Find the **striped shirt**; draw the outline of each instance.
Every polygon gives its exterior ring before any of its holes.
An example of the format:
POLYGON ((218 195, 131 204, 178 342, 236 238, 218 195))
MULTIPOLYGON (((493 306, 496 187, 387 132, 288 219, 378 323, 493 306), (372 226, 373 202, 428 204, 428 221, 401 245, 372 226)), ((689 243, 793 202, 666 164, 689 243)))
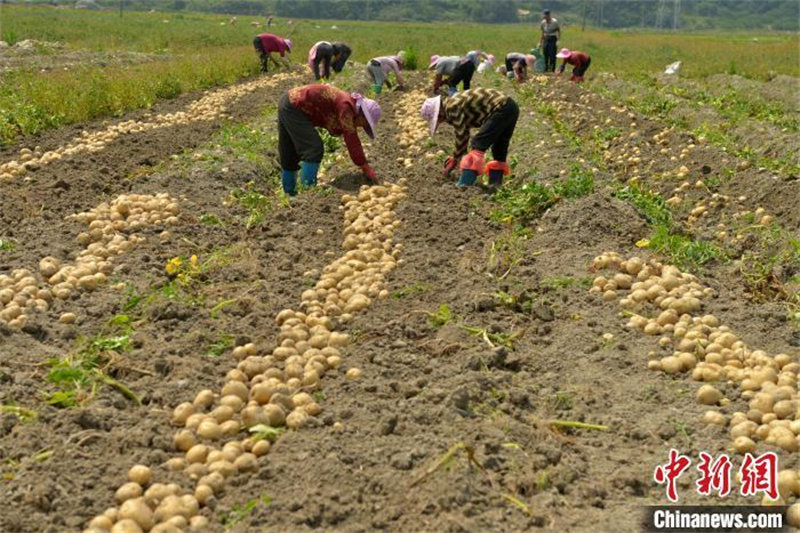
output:
POLYGON ((470 135, 470 129, 482 126, 489 116, 508 102, 509 96, 498 90, 481 87, 460 92, 451 97, 443 97, 442 105, 445 111, 445 121, 455 127, 456 145, 455 157, 459 157, 467 151, 470 135))

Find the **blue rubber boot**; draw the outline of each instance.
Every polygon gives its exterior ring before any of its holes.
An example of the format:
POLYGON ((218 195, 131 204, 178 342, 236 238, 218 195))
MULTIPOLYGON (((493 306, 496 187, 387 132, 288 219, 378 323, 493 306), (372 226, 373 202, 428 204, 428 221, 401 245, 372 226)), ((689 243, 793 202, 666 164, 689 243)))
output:
POLYGON ((290 196, 296 195, 296 181, 297 171, 282 169, 281 174, 281 178, 282 186, 284 193, 290 196))
POLYGON ((449 96, 451 96, 451 97, 457 93, 457 88, 453 87, 452 87, 447 90, 449 96))
POLYGON ((461 175, 460 179, 456 187, 463 188, 469 187, 474 185, 477 179, 478 174, 475 170, 463 169, 461 175))
POLYGON ((503 170, 489 170, 488 177, 489 186, 494 189, 498 189, 502 186, 504 175, 503 170))
POLYGON ((304 186, 308 187, 312 187, 316 186, 317 182, 317 175, 320 167, 320 163, 303 162, 301 172, 301 181, 304 186))

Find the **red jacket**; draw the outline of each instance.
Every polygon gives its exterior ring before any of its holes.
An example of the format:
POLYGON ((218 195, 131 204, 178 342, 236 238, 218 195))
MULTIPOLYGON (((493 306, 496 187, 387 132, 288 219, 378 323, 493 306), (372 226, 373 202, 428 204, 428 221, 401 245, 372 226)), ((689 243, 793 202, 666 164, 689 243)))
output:
POLYGON ((590 60, 590 56, 582 52, 573 51, 569 58, 565 58, 562 66, 562 70, 566 63, 572 65, 577 68, 586 68, 590 60))
POLYGON ((283 38, 269 33, 259 34, 258 36, 261 42, 264 52, 279 52, 280 56, 284 56, 286 51, 289 49, 283 38))
POLYGON ((326 129, 331 135, 343 137, 352 161, 359 167, 367 163, 355 124, 357 113, 355 101, 349 93, 327 85, 313 84, 290 89, 288 94, 291 105, 309 116, 314 126, 326 129))

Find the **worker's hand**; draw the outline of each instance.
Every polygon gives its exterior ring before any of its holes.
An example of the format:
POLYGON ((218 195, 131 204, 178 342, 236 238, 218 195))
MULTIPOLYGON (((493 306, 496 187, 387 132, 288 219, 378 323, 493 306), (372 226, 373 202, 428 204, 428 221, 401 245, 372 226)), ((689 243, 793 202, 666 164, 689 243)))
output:
POLYGON ((396 90, 403 91, 405 90, 405 86, 402 84, 398 84, 396 90))
POLYGON ((457 159, 452 156, 448 156, 445 162, 443 173, 443 177, 449 177, 451 173, 456 167, 458 163, 457 159))
POLYGON ((365 164, 360 167, 364 176, 374 183, 378 183, 378 179, 374 170, 370 166, 369 164, 365 164))

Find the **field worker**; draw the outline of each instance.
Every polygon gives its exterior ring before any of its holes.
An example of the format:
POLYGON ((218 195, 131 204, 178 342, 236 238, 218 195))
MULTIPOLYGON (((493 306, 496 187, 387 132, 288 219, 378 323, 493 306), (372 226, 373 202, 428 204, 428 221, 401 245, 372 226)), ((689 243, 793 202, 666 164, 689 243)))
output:
POLYGON ((432 56, 429 68, 435 70, 435 75, 433 88, 433 92, 437 93, 443 84, 449 87, 449 93, 453 94, 457 89, 458 84, 463 82, 463 89, 468 90, 476 68, 473 58, 457 56, 448 56, 442 57, 436 56, 432 56))
POLYGON ((577 83, 584 82, 584 74, 589 67, 591 62, 591 59, 589 55, 579 51, 571 51, 565 48, 563 48, 557 55, 557 57, 563 59, 562 63, 559 68, 559 75, 564 71, 567 63, 573 66, 572 75, 570 81, 577 83))
POLYGON ((487 170, 490 188, 499 188, 502 184, 504 176, 509 174, 509 167, 506 162, 509 144, 514 131, 519 114, 519 108, 512 98, 500 91, 488 88, 478 88, 463 91, 451 97, 439 95, 428 99, 422 104, 421 117, 428 122, 430 134, 434 134, 440 122, 447 122, 455 128, 456 145, 455 152, 445 161, 444 175, 448 177, 458 164, 461 170, 461 176, 457 186, 466 187, 474 185, 478 176, 487 170), (470 142, 470 128, 480 128, 479 132, 472 138, 470 151, 463 157, 470 142), (485 152, 491 146, 494 160, 485 163, 485 152))
POLYGON ((278 53, 284 66, 288 69, 291 68, 289 60, 285 56, 286 52, 291 53, 292 41, 269 33, 264 33, 254 37, 253 44, 260 57, 261 65, 261 72, 268 72, 268 62, 271 61, 277 66, 281 66, 278 62, 271 54, 278 53))
POLYGON ((478 65, 477 72, 482 74, 490 70, 494 64, 495 60, 495 56, 490 54, 478 65))
POLYGON ((557 43, 561 36, 560 26, 558 21, 552 17, 549 9, 543 10, 543 18, 541 22, 541 31, 540 46, 545 58, 545 71, 554 72, 556 65, 556 61, 557 43))
POLYGON ((372 58, 367 65, 367 71, 373 83, 376 92, 380 92, 381 88, 384 84, 391 89, 391 84, 388 78, 389 72, 394 72, 397 80, 398 88, 402 90, 404 86, 401 72, 404 62, 404 54, 398 53, 397 55, 391 56, 383 56, 372 58))
POLYGON ((537 47, 530 50, 530 54, 534 56, 535 60, 533 71, 536 73, 544 73, 546 69, 545 59, 541 51, 537 47))
POLYGON ((364 129, 370 137, 374 139, 377 124, 382 114, 378 103, 357 93, 349 93, 325 84, 312 84, 291 89, 280 98, 278 110, 279 155, 282 169, 281 176, 283 191, 292 197, 296 192, 296 176, 302 160, 301 180, 303 185, 310 187, 316 186, 318 170, 324 154, 323 141, 315 128, 324 128, 333 136, 343 136, 351 159, 369 180, 377 182, 375 171, 368 165, 357 131, 359 127, 364 129))
POLYGON ((524 82, 527 77, 527 69, 535 66, 536 58, 532 55, 512 52, 506 55, 505 62, 505 72, 513 74, 514 79, 519 83, 524 82))
POLYGON ((338 42, 333 43, 325 41, 320 41, 313 46, 309 52, 308 61, 309 66, 314 74, 316 80, 325 79, 329 79, 331 67, 336 73, 341 72, 352 52, 348 45, 344 43, 338 42), (320 73, 320 66, 322 62, 324 72, 320 73))

